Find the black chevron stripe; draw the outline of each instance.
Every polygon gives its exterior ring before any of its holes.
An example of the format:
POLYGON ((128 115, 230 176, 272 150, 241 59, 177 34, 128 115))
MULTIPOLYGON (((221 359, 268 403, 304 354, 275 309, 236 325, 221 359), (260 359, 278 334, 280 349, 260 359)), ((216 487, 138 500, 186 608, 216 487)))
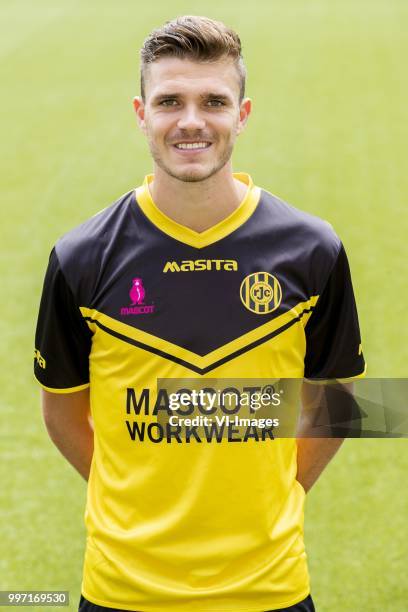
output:
POLYGON ((85 317, 85 320, 94 323, 101 329, 107 333, 127 343, 162 357, 189 369, 198 374, 202 375, 247 352, 280 334, 297 322, 299 322, 304 315, 313 311, 314 307, 309 308, 311 309, 304 310, 301 314, 279 328, 259 339, 247 345, 216 361, 204 368, 200 368, 192 363, 177 357, 166 352, 134 339, 109 328, 98 321, 89 317, 85 317))

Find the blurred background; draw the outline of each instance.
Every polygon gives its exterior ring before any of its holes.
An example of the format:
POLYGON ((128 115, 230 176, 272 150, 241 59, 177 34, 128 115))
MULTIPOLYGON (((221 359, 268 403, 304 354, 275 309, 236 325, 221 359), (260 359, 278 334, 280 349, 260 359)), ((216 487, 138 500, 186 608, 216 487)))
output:
MULTIPOLYGON (((408 339, 404 305, 407 299, 408 85, 406 62, 408 55, 408 3, 404 0, 257 0, 256 4, 241 0, 173 1, 102 0, 98 1, 0 0, 0 21, 2 202, 0 210, 2 299, 0 303, 3 350, 1 373, 1 430, 0 589, 61 589, 71 591, 71 611, 77 610, 85 536, 83 522, 86 485, 48 440, 41 417, 38 386, 32 375, 33 338, 41 288, 50 250, 61 235, 138 185, 152 166, 147 147, 136 125, 131 100, 139 91, 139 49, 151 29, 180 14, 202 14, 222 20, 240 32, 248 74, 247 95, 253 98, 253 113, 246 131, 239 139, 234 156, 234 170, 250 172, 256 183, 296 206, 329 220, 344 242, 351 265, 369 377, 407 377, 408 339)), ((405 575, 408 553, 407 523, 408 513, 408 449, 406 440, 363 440, 348 440, 308 496, 306 507, 306 540, 314 598, 318 612, 398 611, 407 608, 408 590, 405 575)))

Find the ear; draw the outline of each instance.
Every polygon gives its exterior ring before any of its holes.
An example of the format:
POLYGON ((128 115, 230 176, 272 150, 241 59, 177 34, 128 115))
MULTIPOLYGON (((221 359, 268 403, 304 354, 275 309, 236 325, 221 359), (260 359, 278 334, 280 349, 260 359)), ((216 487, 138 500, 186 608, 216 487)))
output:
POLYGON ((139 126, 142 130, 144 133, 146 129, 145 124, 145 106, 143 100, 140 96, 136 96, 133 100, 133 104, 139 126))
POLYGON ((237 130, 237 134, 239 134, 243 131, 245 127, 252 109, 252 102, 250 98, 244 98, 240 104, 239 119, 237 130))

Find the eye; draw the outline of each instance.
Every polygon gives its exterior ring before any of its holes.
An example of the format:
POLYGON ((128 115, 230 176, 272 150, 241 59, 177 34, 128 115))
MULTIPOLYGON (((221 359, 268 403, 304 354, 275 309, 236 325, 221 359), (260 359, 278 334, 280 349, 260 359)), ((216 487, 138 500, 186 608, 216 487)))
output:
POLYGON ((220 107, 225 105, 225 104, 222 100, 216 99, 211 99, 207 101, 207 105, 211 107, 220 107))
POLYGON ((165 99, 160 102, 160 105, 163 106, 167 107, 176 106, 178 102, 177 101, 177 100, 173 98, 168 98, 170 99, 165 99))

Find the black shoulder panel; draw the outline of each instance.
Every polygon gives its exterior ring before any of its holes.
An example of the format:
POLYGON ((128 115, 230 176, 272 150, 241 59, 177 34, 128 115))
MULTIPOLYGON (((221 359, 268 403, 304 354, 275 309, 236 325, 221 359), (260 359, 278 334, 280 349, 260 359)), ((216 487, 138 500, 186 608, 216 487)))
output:
POLYGON ((134 190, 125 194, 112 204, 61 237, 55 247, 58 258, 66 279, 80 305, 89 306, 97 299, 99 294, 107 289, 106 282, 115 278, 107 279, 105 273, 112 262, 116 263, 122 259, 123 248, 130 240, 134 243, 138 241, 137 231, 136 227, 129 228, 129 205, 134 204, 134 190))
POLYGON ((64 236, 56 245, 56 251, 64 274, 78 304, 97 310, 115 319, 203 355, 264 324, 314 295, 319 295, 323 290, 340 248, 340 240, 327 222, 297 209, 263 190, 259 202, 250 218, 229 235, 203 248, 198 249, 177 240, 155 226, 144 214, 135 199, 135 191, 123 195, 119 200, 64 236), (240 296, 240 289, 245 277, 258 272, 263 272, 274 276, 280 284, 282 296, 281 302, 275 310, 261 315, 246 308, 240 296), (164 272, 167 262, 234 260, 238 263, 236 272, 219 269, 164 272), (134 278, 142 279, 145 305, 153 308, 143 316, 122 316, 123 309, 131 306, 129 294, 134 278))

